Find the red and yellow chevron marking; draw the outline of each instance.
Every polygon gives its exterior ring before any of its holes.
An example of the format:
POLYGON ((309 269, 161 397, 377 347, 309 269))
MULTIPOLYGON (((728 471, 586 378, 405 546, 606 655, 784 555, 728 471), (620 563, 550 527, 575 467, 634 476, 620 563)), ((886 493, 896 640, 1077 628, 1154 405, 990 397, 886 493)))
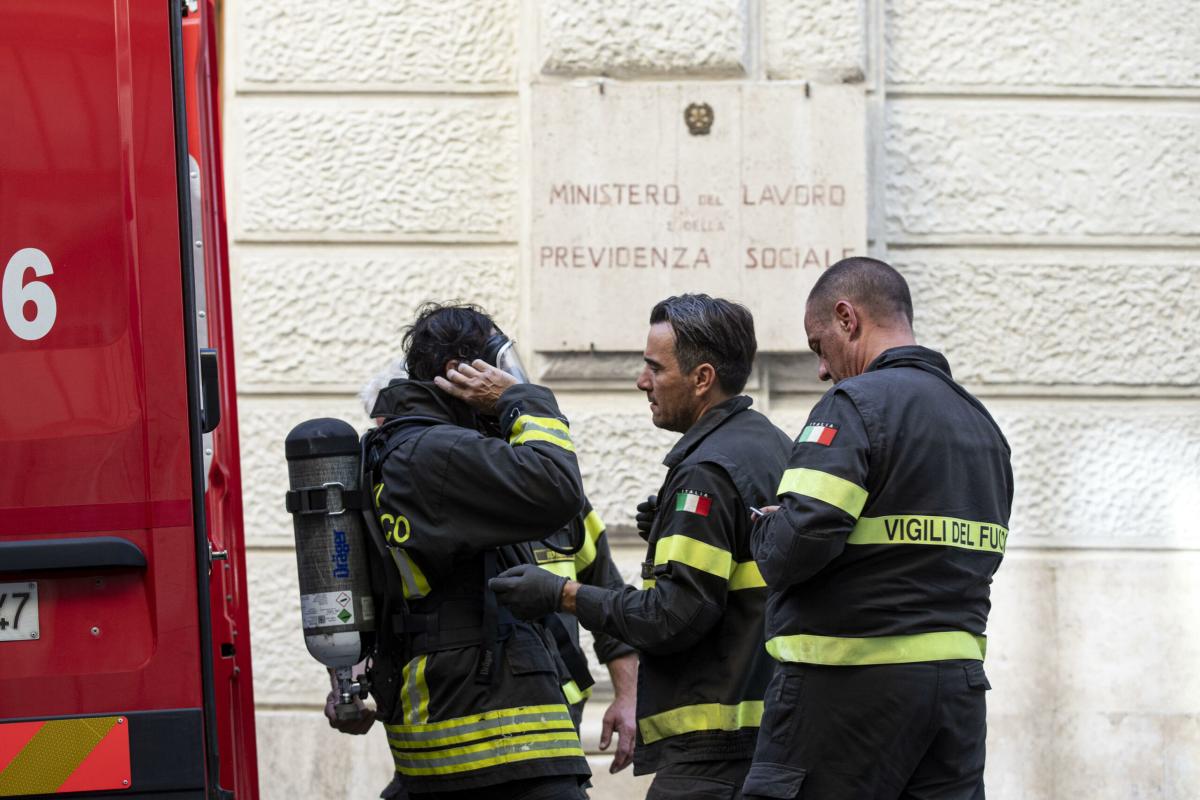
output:
POLYGON ((35 794, 124 789, 131 785, 129 721, 123 716, 45 720, 0 724, 0 798, 35 794))

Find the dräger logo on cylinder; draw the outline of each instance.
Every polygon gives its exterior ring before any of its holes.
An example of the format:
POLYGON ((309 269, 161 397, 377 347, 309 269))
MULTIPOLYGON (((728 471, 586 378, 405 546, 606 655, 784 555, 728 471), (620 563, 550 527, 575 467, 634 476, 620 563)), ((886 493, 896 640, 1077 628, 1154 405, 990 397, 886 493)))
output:
POLYGON ((338 578, 350 578, 349 561, 350 547, 345 532, 340 530, 334 529, 334 550, 331 558, 333 565, 333 577, 338 578))

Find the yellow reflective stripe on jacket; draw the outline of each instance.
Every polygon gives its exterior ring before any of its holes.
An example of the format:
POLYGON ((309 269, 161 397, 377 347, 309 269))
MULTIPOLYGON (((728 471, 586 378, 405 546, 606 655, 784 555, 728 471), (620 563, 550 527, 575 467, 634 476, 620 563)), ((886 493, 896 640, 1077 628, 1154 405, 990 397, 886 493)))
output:
MULTIPOLYGON (((427 596, 432 590, 425 575, 409 554, 404 550, 394 546, 408 540, 411 534, 411 527, 408 521, 403 515, 379 514, 378 518, 389 546, 388 550, 402 581, 402 591, 405 598, 419 598, 427 596), (405 532, 400 534, 401 521, 405 532)), ((381 494, 384 487, 384 483, 377 483, 374 488, 373 496, 375 511, 379 512, 381 494)))
POLYGON ((546 441, 557 445, 569 451, 574 452, 574 448, 567 425, 560 420, 550 417, 537 417, 529 415, 522 415, 515 420, 510 432, 509 441, 510 445, 517 445, 532 441, 546 441))
POLYGON ((804 468, 795 468, 784 471, 777 494, 793 493, 814 498, 834 506, 844 511, 852 517, 857 518, 865 505, 868 495, 866 490, 852 482, 826 472, 804 468))
POLYGON ((1004 526, 950 517, 920 515, 892 515, 880 517, 863 517, 858 520, 846 543, 855 545, 894 544, 917 545, 938 545, 1003 554, 1005 550, 1008 531, 1004 526))
POLYGON ((424 574, 415 561, 405 550, 397 548, 389 548, 393 561, 401 577, 403 594, 407 598, 419 598, 427 596, 432 590, 424 574))
POLYGON ((417 776, 456 774, 506 764, 542 758, 569 757, 585 757, 573 729, 569 731, 546 733, 520 734, 465 747, 427 752, 393 752, 394 766, 402 775, 417 776))
POLYGON ((562 685, 562 689, 566 700, 569 705, 574 705, 588 699, 591 695, 591 687, 585 690, 581 690, 575 680, 570 680, 562 685))
POLYGON ((456 774, 498 765, 538 758, 584 757, 567 706, 560 704, 504 709, 432 723, 416 725, 385 725, 396 768, 402 774, 414 776, 456 774))
POLYGON ((571 580, 575 580, 577 576, 575 562, 571 559, 558 561, 540 562, 537 566, 551 573, 571 580))
POLYGON ((573 727, 573 721, 565 704, 546 704, 537 706, 526 706, 496 710, 424 724, 385 724, 392 747, 425 749, 441 745, 473 741, 520 731, 551 728, 563 724, 573 727))
POLYGON ((983 660, 986 652, 986 638, 961 631, 942 631, 919 634, 871 637, 838 637, 803 634, 778 636, 767 641, 766 647, 769 654, 780 661, 836 666, 847 666, 909 663, 958 659, 983 660))
POLYGON ((598 539, 605 531, 605 526, 598 513, 593 510, 584 518, 585 535, 583 544, 580 550, 575 556, 576 573, 581 572, 593 563, 596 557, 598 539))
POLYGON ((728 590, 733 591, 766 587, 766 583, 755 561, 741 562, 734 565, 729 581, 728 590))
POLYGON ((743 728, 760 726, 763 713, 763 700, 753 701, 744 701, 736 705, 725 705, 714 703, 680 707, 639 719, 638 724, 643 740, 647 745, 669 737, 699 731, 736 731, 743 728))
POLYGON ((684 564, 690 567, 715 575, 727 580, 732 572, 733 560, 730 552, 710 544, 683 535, 672 535, 658 540, 655 547, 654 565, 658 566, 673 561, 684 564))
MULTIPOLYGON (((734 591, 767 587, 756 562, 734 562, 731 553, 718 547, 685 536, 677 535, 665 537, 656 543, 654 562, 656 566, 674 561, 729 580, 728 591, 734 591)), ((653 588, 656 584, 656 578, 643 579, 642 590, 653 588)))
POLYGON ((416 657, 403 667, 402 674, 402 689, 401 704, 402 716, 410 725, 418 725, 428 721, 428 709, 429 695, 425 675, 428 654, 416 657))

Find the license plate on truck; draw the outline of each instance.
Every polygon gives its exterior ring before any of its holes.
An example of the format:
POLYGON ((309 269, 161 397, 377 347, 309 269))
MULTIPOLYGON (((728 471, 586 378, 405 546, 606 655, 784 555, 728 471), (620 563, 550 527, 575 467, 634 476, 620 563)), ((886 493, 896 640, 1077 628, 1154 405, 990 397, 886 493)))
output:
POLYGON ((37 582, 20 582, 18 583, 0 583, 0 642, 38 640, 40 633, 37 582))

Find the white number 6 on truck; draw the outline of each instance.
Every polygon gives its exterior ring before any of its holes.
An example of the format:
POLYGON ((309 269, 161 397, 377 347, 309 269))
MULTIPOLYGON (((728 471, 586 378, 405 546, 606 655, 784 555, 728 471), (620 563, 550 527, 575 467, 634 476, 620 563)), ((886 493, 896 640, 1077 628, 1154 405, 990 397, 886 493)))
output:
POLYGON ((12 333, 23 340, 34 341, 43 338, 53 327, 57 313, 56 298, 50 286, 42 280, 24 281, 27 271, 32 269, 36 277, 40 278, 53 274, 53 267, 47 255, 39 249, 30 247, 19 250, 9 259, 4 271, 2 285, 2 297, 4 318, 12 333), (33 304, 34 312, 32 319, 26 318, 25 309, 27 304, 33 304))

